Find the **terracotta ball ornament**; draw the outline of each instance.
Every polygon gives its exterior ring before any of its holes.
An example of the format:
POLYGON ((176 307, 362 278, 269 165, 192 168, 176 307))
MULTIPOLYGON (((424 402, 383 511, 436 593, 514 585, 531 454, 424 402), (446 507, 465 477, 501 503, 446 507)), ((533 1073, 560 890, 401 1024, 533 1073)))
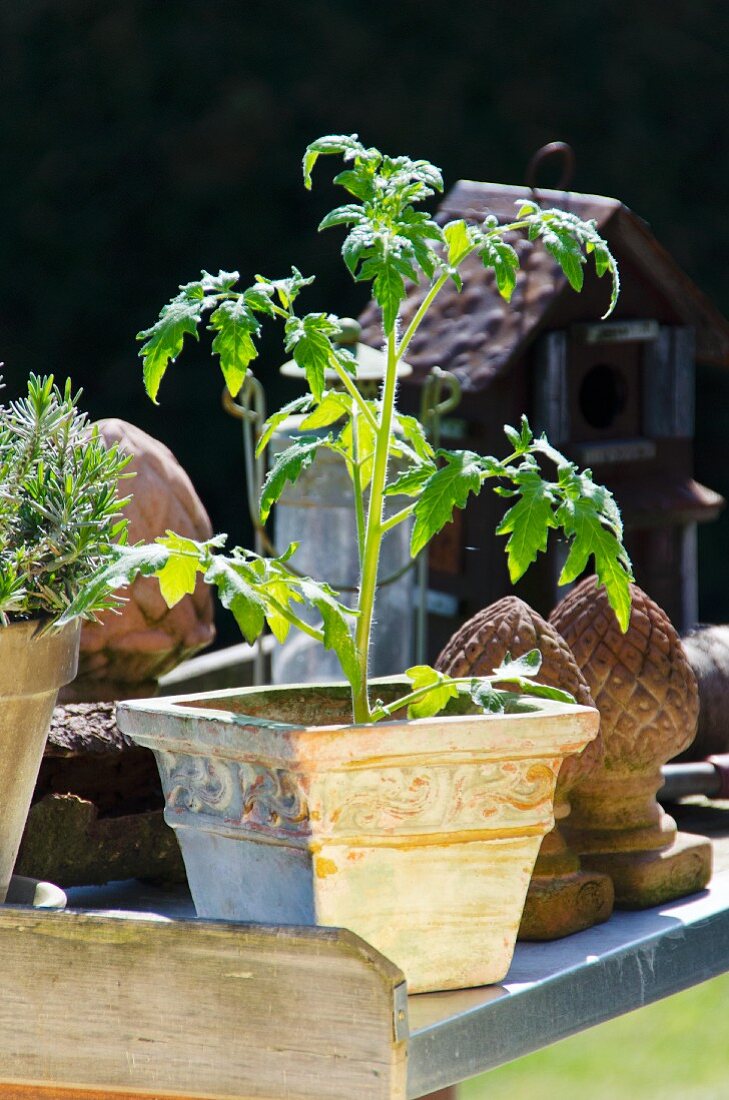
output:
POLYGON ((635 585, 631 586, 633 603, 628 632, 622 634, 608 603, 605 591, 591 577, 578 584, 553 611, 550 620, 569 644, 600 711, 605 754, 603 763, 572 790, 572 814, 566 827, 569 843, 581 853, 583 865, 608 873, 614 881, 616 906, 641 909, 700 890, 707 884, 711 873, 711 844, 706 838, 679 833, 672 818, 661 807, 654 796, 662 784, 661 766, 687 746, 695 735, 699 705, 696 679, 683 650, 679 636, 662 609, 635 585))
MULTIPOLYGON (((210 589, 199 581, 195 591, 170 610, 164 601, 155 578, 139 578, 124 593, 126 601, 117 612, 103 612, 99 622, 85 622, 82 629, 78 678, 64 692, 63 701, 88 701, 154 694, 158 678, 214 639, 213 602, 210 589)), ((126 452, 133 456, 126 471, 136 475, 121 485, 121 494, 133 496, 124 511, 129 523, 129 542, 150 541, 169 530, 201 540, 212 536, 211 522, 187 474, 167 447, 136 426, 115 418, 98 421, 100 435, 110 445, 115 442, 126 452)))
MULTIPOLYGON (((581 753, 566 757, 559 772, 554 801, 555 827, 544 837, 533 872, 519 934, 521 940, 552 940, 605 921, 613 909, 613 886, 607 874, 581 869, 579 856, 566 844, 561 825, 570 813, 570 793, 574 785, 601 763, 603 755, 602 738, 600 734, 581 753)), ((543 657, 538 681, 570 692, 579 704, 594 707, 589 687, 564 639, 549 623, 517 597, 508 596, 477 613, 456 632, 437 659, 436 668, 453 676, 487 675, 494 670, 508 653, 515 658, 537 647, 543 657)))

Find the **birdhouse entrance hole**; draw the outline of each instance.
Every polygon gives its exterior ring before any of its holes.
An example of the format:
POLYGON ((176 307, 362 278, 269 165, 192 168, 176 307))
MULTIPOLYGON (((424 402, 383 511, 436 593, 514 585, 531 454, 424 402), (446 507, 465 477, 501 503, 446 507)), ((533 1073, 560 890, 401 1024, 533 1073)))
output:
POLYGON ((627 388, 624 377, 620 371, 608 363, 598 363, 586 372, 579 389, 579 407, 584 419, 592 428, 604 430, 610 428, 626 407, 627 399, 627 388))

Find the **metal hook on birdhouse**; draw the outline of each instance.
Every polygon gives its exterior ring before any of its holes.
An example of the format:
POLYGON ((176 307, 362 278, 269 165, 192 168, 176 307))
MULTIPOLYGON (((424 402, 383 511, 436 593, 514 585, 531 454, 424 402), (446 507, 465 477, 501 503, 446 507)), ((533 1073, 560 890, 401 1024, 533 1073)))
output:
POLYGON ((562 191, 568 191, 574 175, 575 167, 575 153, 570 145, 561 141, 556 141, 546 144, 534 153, 528 165, 526 172, 526 184, 532 191, 536 200, 538 196, 536 180, 538 170, 545 160, 555 156, 560 156, 563 162, 562 167, 562 173, 555 189, 562 191))

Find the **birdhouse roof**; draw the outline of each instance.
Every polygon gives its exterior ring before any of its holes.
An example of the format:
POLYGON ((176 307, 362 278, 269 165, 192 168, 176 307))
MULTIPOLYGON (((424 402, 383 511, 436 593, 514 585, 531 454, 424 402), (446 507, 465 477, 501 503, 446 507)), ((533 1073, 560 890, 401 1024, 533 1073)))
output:
MULTIPOLYGON (((609 303, 608 275, 601 281, 587 273, 584 294, 576 295, 543 245, 514 234, 511 242, 518 252, 521 266, 510 304, 499 296, 493 272, 485 270, 477 258, 471 257, 463 264, 464 287, 460 294, 452 282, 445 286, 409 346, 407 356, 414 369, 413 381, 422 381, 435 364, 456 373, 465 392, 479 392, 510 369, 540 332, 560 328, 572 321, 597 321, 609 303)), ((492 213, 503 223, 514 219, 517 203, 536 199, 543 208, 558 207, 572 212, 585 220, 594 219, 617 259, 624 288, 614 316, 620 320, 652 318, 657 301, 660 323, 688 325, 695 329, 697 360, 729 366, 729 323, 658 242, 645 222, 618 200, 609 197, 545 190, 460 180, 444 199, 436 216, 441 225, 457 217, 479 222, 492 213)), ((381 343, 378 309, 371 303, 361 316, 363 343, 381 343)), ((423 287, 411 286, 402 312, 407 325, 426 293, 423 287)))

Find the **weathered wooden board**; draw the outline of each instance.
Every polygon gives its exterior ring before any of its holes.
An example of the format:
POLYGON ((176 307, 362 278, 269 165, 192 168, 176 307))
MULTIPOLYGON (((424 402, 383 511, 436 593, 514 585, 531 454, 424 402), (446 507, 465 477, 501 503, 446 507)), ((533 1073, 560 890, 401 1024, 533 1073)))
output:
POLYGON ((0 908, 0 950, 4 964, 0 1000, 0 1097, 100 1100, 100 1096, 235 1098, 239 1100, 404 1100, 406 1045, 402 1033, 407 1023, 402 972, 351 933, 337 929, 301 929, 71 912, 0 908))

